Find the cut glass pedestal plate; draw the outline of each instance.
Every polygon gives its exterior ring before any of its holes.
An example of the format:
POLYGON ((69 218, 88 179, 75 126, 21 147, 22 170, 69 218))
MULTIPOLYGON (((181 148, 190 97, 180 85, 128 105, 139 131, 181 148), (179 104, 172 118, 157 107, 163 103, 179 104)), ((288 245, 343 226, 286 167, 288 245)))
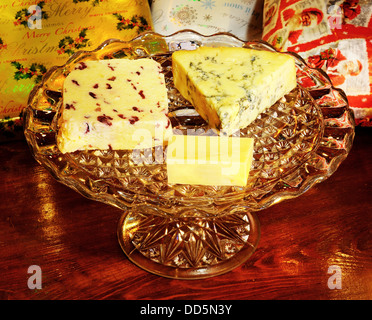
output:
POLYGON ((292 53, 296 60, 298 86, 291 93, 264 112, 239 135, 255 138, 253 161, 246 187, 169 184, 167 179, 166 158, 166 147, 146 149, 136 153, 126 150, 93 150, 62 154, 56 144, 57 123, 63 96, 63 81, 76 64, 88 60, 120 58, 124 59, 153 58, 162 65, 168 91, 170 116, 173 128, 177 133, 210 134, 205 122, 194 112, 190 103, 183 99, 173 85, 171 55, 174 50, 192 50, 200 46, 230 46, 275 51, 268 43, 256 41, 244 42, 227 33, 204 36, 189 30, 184 30, 169 36, 164 36, 151 32, 143 34, 128 42, 110 39, 93 51, 78 52, 71 57, 65 65, 51 68, 44 77, 42 83, 32 90, 24 116, 24 129, 26 138, 35 159, 48 170, 57 180, 92 200, 100 201, 124 210, 119 220, 117 233, 120 246, 131 261, 147 271, 166 277, 184 279, 199 279, 223 274, 244 263, 252 254, 258 245, 260 234, 260 227, 257 212, 283 200, 300 196, 315 184, 320 182, 332 175, 350 151, 354 136, 354 120, 344 92, 334 88, 324 72, 310 68, 300 57, 292 53))

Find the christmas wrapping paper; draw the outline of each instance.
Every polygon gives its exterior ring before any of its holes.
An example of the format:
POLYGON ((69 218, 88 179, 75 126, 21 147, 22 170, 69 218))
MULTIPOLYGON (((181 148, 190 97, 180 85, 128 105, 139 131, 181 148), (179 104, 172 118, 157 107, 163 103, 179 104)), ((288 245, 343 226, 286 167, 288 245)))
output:
POLYGON ((150 7, 147 0, 46 0, 42 1, 22 0, 1 0, 0 6, 0 141, 7 140, 18 137, 17 132, 22 131, 21 114, 27 103, 28 96, 35 85, 41 81, 43 75, 51 66, 64 64, 72 53, 81 50, 93 50, 110 37, 125 40, 130 40, 140 33, 153 29, 150 7))
POLYGON ((366 0, 265 0, 263 16, 263 40, 267 41, 279 50, 297 52, 310 66, 323 69, 329 76, 335 86, 344 90, 348 98, 350 106, 354 112, 356 124, 362 126, 372 126, 372 91, 371 87, 372 71, 372 1, 366 0))
POLYGON ((262 16, 264 0, 235 0, 231 1, 217 0, 153 0, 151 9, 155 31, 161 34, 168 35, 183 29, 192 29, 204 35, 208 35, 220 32, 229 32, 233 34, 244 41, 249 40, 260 39, 262 34, 262 16))

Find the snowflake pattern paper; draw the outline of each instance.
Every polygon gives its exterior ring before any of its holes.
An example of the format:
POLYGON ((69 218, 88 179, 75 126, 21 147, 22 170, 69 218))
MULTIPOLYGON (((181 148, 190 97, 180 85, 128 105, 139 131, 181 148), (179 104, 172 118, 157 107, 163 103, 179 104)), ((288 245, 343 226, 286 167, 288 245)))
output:
POLYGON ((263 0, 243 0, 226 2, 221 0, 177 0, 173 1, 165 0, 157 0, 152 2, 152 14, 155 31, 164 35, 168 35, 173 33, 182 29, 191 29, 205 35, 209 35, 220 32, 229 32, 241 39, 245 41, 247 40, 260 39, 262 32, 262 22, 263 0))

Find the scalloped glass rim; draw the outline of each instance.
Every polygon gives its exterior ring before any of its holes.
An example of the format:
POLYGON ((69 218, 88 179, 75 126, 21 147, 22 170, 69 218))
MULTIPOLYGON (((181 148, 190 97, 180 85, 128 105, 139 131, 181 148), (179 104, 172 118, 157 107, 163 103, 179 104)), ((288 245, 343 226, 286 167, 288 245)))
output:
MULTIPOLYGON (((54 159, 61 156, 55 146, 44 148, 43 142, 40 143, 40 135, 44 138, 53 131, 54 118, 49 122, 35 116, 38 110, 43 109, 53 115, 53 106, 45 106, 40 108, 42 91, 47 90, 53 90, 53 84, 58 82, 61 76, 68 72, 68 67, 105 50, 111 46, 124 45, 138 55, 154 55, 163 53, 186 46, 199 45, 217 45, 238 46, 263 50, 276 51, 274 47, 263 41, 251 41, 245 42, 228 33, 221 33, 205 36, 191 30, 182 30, 168 36, 164 36, 153 32, 147 32, 138 36, 130 41, 123 41, 116 39, 109 39, 102 43, 97 49, 90 51, 81 51, 72 55, 64 66, 57 66, 50 69, 45 75, 40 85, 34 88, 30 95, 28 105, 25 111, 24 124, 25 136, 34 157, 42 165, 47 168, 54 178, 88 198, 109 204, 123 209, 140 205, 156 214, 172 215, 175 210, 179 216, 191 211, 191 205, 200 207, 196 210, 204 215, 215 214, 206 208, 212 204, 218 211, 233 212, 234 208, 245 207, 251 210, 260 210, 286 199, 297 197, 305 192, 315 184, 324 180, 331 176, 348 154, 352 146, 355 126, 353 114, 348 105, 347 98, 343 91, 333 87, 329 78, 322 70, 310 68, 300 56, 291 52, 286 53, 295 56, 297 68, 301 71, 298 80, 308 90, 315 100, 323 114, 324 130, 317 146, 311 153, 306 161, 300 165, 292 175, 300 182, 296 185, 288 185, 283 177, 271 182, 269 186, 265 185, 265 191, 254 195, 248 193, 231 203, 235 193, 230 193, 221 201, 220 197, 194 197, 173 196, 164 203, 153 198, 134 194, 131 199, 117 191, 112 192, 105 179, 100 179, 92 188, 92 181, 82 181, 75 178, 73 170, 68 166, 68 161, 60 161, 60 165, 56 166, 54 159), (65 174, 68 170, 72 170, 69 174, 65 174)), ((236 192, 241 194, 241 189, 236 192)))

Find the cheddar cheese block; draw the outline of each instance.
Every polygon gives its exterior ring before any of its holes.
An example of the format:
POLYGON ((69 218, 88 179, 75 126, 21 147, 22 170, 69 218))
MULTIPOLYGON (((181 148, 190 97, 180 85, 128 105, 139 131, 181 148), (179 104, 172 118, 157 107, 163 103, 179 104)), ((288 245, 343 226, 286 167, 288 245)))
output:
POLYGON ((296 87, 296 71, 294 57, 281 53, 234 47, 201 47, 195 50, 182 50, 172 53, 173 74, 175 87, 179 90, 183 97, 192 103, 198 113, 209 123, 210 127, 228 131, 238 130, 247 127, 258 115, 296 87))
POLYGON ((162 144, 171 134, 171 125, 167 116, 168 110, 168 102, 167 91, 161 67, 157 62, 151 59, 140 59, 136 60, 122 59, 113 59, 111 60, 89 61, 78 63, 75 68, 65 79, 63 89, 63 104, 58 124, 57 144, 62 153, 73 152, 77 150, 103 149, 114 149, 119 150, 151 147, 162 144))
POLYGON ((174 135, 169 141, 167 152, 167 166, 168 182, 173 184, 212 185, 223 186, 246 186, 253 158, 253 153, 254 139, 245 137, 211 136, 179 135, 174 135))

